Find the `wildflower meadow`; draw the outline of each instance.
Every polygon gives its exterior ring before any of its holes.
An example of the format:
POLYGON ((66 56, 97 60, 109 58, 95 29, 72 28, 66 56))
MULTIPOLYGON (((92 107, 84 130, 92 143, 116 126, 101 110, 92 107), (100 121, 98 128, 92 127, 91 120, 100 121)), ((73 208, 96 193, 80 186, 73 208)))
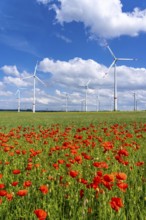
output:
POLYGON ((8 113, 0 112, 0 220, 101 220, 146 220, 146 112, 124 113, 120 112, 72 113, 48 113, 6 112, 8 113))

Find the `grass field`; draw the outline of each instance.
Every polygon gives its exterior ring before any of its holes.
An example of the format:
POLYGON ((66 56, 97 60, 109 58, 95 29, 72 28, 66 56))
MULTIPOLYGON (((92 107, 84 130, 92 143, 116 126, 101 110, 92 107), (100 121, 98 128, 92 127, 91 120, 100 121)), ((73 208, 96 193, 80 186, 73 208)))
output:
POLYGON ((42 220, 107 220, 146 220, 146 116, 146 112, 75 112, 38 113, 26 112, 0 112, 0 220, 33 220, 37 219, 42 220))
POLYGON ((114 123, 119 122, 125 122, 127 123, 133 121, 142 122, 146 123, 146 112, 89 112, 91 113, 85 112, 57 112, 51 113, 43 112, 45 113, 38 112, 34 113, 30 112, 19 112, 21 113, 15 112, 0 112, 0 121, 1 125, 5 125, 8 124, 8 126, 13 126, 13 122, 15 127, 15 125, 20 125, 20 124, 24 125, 28 124, 29 125, 38 125, 39 123, 44 125, 49 124, 55 124, 58 120, 58 122, 66 125, 70 123, 80 123, 84 124, 104 122, 114 123))

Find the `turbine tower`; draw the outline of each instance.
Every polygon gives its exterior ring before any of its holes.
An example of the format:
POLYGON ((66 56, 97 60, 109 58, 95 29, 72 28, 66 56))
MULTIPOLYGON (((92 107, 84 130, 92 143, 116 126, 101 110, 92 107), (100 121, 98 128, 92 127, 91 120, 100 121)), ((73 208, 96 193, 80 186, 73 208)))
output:
POLYGON ((134 102, 134 111, 136 111, 136 94, 137 93, 133 92, 134 102))
POLYGON ((21 78, 24 79, 33 78, 33 105, 32 109, 33 113, 35 113, 36 101, 36 79, 42 83, 42 84, 46 85, 43 81, 36 76, 36 74, 38 62, 37 62, 35 67, 33 75, 27 77, 21 78))
POLYGON ((17 98, 18 100, 18 112, 20 112, 20 89, 17 89, 16 93, 14 94, 17 95, 18 94, 17 98))
POLYGON ((100 87, 97 91, 96 102, 96 110, 97 112, 100 111, 100 92, 99 94, 100 87))
POLYGON ((66 98, 66 112, 68 112, 68 102, 69 94, 67 93, 65 94, 66 98))
POLYGON ((113 61, 109 67, 107 72, 106 73, 106 74, 109 73, 110 70, 113 66, 114 68, 114 111, 117 111, 117 80, 116 65, 117 61, 126 61, 137 60, 133 58, 117 58, 109 46, 108 44, 107 47, 112 56, 114 60, 113 61))
POLYGON ((90 82, 90 80, 88 80, 88 81, 85 85, 85 112, 87 112, 87 98, 88 86, 90 82))

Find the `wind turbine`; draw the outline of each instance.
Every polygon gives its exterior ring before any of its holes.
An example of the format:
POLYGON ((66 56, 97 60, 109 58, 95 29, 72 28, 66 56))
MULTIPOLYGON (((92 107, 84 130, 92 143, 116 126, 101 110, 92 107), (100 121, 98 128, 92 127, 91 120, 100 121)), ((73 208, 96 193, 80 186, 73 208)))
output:
POLYGON ((68 112, 68 102, 69 94, 67 93, 65 94, 66 98, 66 112, 68 112))
POLYGON ((114 111, 117 111, 117 78, 116 67, 116 63, 119 61, 126 61, 137 60, 133 58, 117 58, 109 46, 108 44, 107 47, 112 56, 114 60, 113 61, 109 67, 107 72, 106 73, 106 74, 110 72, 108 71, 110 71, 113 66, 114 68, 114 111))
POLYGON ((33 106, 32 110, 34 114, 35 112, 35 108, 36 104, 35 106, 36 100, 36 79, 42 83, 42 84, 46 85, 43 81, 36 76, 36 74, 38 62, 37 62, 35 67, 33 75, 27 77, 21 78, 24 79, 33 78, 33 106))
POLYGON ((137 93, 133 92, 134 102, 134 111, 136 111, 136 94, 137 93))
POLYGON ((20 89, 17 89, 16 93, 14 94, 17 95, 18 94, 17 98, 18 100, 18 112, 20 112, 20 89))
POLYGON ((85 84, 85 112, 87 112, 87 98, 88 86, 91 80, 87 80, 89 81, 85 84))
POLYGON ((97 91, 96 100, 96 110, 97 112, 100 111, 100 95, 99 90, 101 89, 100 87, 97 91))

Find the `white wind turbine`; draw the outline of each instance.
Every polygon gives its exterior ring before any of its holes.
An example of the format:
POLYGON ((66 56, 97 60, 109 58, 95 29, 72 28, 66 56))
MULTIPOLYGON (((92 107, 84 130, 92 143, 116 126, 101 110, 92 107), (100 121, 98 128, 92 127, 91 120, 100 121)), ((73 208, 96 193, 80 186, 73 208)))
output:
POLYGON ((136 107, 136 92, 133 92, 134 102, 134 110, 135 112, 137 108, 136 107))
POLYGON ((99 94, 100 87, 97 92, 99 93, 97 93, 96 106, 96 110, 97 112, 100 111, 100 92, 99 94))
POLYGON ((66 112, 68 112, 68 104, 69 94, 67 93, 65 94, 66 98, 66 112))
POLYGON ((21 104, 21 95, 20 89, 24 89, 25 88, 20 88, 19 90, 18 88, 15 94, 16 96, 17 94, 18 104, 18 111, 19 113, 21 109, 20 105, 21 106, 20 102, 21 104))
POLYGON ((18 112, 20 112, 20 89, 17 89, 16 93, 14 94, 19 96, 17 96, 18 102, 18 112))
POLYGON ((36 99, 36 79, 46 86, 46 84, 40 79, 36 76, 36 74, 38 62, 37 62, 35 67, 33 75, 27 77, 21 78, 24 79, 33 78, 33 108, 32 109, 33 113, 35 113, 36 99))
POLYGON ((106 74, 109 73, 109 72, 113 66, 114 68, 114 111, 117 111, 117 80, 116 65, 117 61, 127 61, 136 60, 138 59, 130 58, 117 58, 114 54, 110 47, 109 46, 108 44, 107 47, 113 58, 114 59, 112 63, 109 67, 107 72, 106 73, 106 74))
POLYGON ((89 81, 85 84, 85 112, 87 112, 87 98, 88 86, 91 80, 87 80, 89 81))

